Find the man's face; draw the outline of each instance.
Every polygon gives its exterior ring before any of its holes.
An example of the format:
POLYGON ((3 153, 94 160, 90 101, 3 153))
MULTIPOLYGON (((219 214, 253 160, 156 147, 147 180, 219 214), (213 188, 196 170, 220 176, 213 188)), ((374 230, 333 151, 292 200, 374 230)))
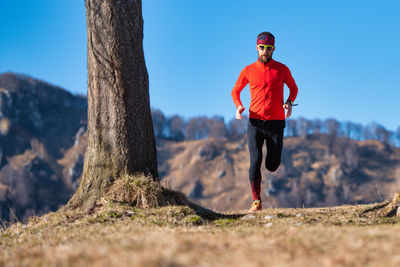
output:
POLYGON ((271 58, 272 60, 272 55, 275 48, 274 46, 268 45, 257 45, 257 49, 260 62, 265 63, 270 61, 271 58))

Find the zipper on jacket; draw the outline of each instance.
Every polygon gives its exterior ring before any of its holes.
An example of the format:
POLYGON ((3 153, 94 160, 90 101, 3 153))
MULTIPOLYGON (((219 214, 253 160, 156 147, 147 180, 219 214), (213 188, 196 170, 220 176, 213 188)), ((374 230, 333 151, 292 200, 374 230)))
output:
POLYGON ((265 63, 264 66, 264 87, 263 85, 264 89, 264 102, 263 100, 264 106, 264 120, 266 117, 266 108, 265 104, 266 100, 266 69, 267 67, 265 63))

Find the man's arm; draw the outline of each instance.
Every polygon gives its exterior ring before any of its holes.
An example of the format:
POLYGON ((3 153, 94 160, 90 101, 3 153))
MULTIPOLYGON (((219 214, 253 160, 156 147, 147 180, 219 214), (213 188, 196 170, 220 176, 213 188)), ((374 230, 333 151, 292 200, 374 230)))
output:
POLYGON ((285 65, 285 75, 284 82, 288 87, 290 91, 289 97, 283 106, 286 110, 287 108, 286 118, 288 118, 291 116, 292 110, 292 105, 296 98, 298 93, 298 89, 296 84, 293 78, 289 69, 285 65))
POLYGON ((240 94, 243 89, 248 83, 248 81, 246 67, 241 71, 241 72, 238 79, 235 84, 232 90, 231 95, 234 103, 237 109, 236 114, 236 119, 240 120, 241 119, 242 119, 241 113, 245 110, 240 99, 240 94))

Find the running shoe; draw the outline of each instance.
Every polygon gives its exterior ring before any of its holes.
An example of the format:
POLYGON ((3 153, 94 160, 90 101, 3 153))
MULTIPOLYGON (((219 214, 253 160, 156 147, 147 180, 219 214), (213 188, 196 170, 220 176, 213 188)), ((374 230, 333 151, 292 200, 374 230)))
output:
POLYGON ((262 205, 261 200, 254 200, 250 209, 250 212, 255 212, 261 210, 262 210, 262 205))

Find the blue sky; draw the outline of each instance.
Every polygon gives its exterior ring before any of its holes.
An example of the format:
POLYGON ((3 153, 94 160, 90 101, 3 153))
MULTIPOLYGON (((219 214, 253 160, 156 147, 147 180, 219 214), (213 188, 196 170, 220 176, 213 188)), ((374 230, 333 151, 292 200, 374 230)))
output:
MULTIPOLYGON (((400 52, 399 48, 400 38, 400 1, 287 1, 163 0, 144 0, 143 5, 145 57, 150 79, 150 97, 152 107, 161 109, 166 115, 179 114, 185 117, 223 115, 227 121, 234 117, 235 111, 230 92, 242 68, 256 60, 256 35, 263 31, 271 31, 276 37, 276 47, 274 59, 288 65, 299 88, 298 104, 293 113, 294 118, 301 116, 309 119, 318 118, 334 118, 344 121, 348 120, 365 124, 375 121, 394 131, 400 124, 397 102, 400 98, 400 52)), ((62 87, 74 93, 87 94, 86 50, 86 26, 84 4, 82 0, 64 1, 45 0, 33 1, 0 1, 0 73, 10 71, 26 74, 62 87)), ((250 98, 247 86, 242 93, 242 99, 247 111, 250 98)), ((285 97, 289 94, 286 88, 285 97)))

